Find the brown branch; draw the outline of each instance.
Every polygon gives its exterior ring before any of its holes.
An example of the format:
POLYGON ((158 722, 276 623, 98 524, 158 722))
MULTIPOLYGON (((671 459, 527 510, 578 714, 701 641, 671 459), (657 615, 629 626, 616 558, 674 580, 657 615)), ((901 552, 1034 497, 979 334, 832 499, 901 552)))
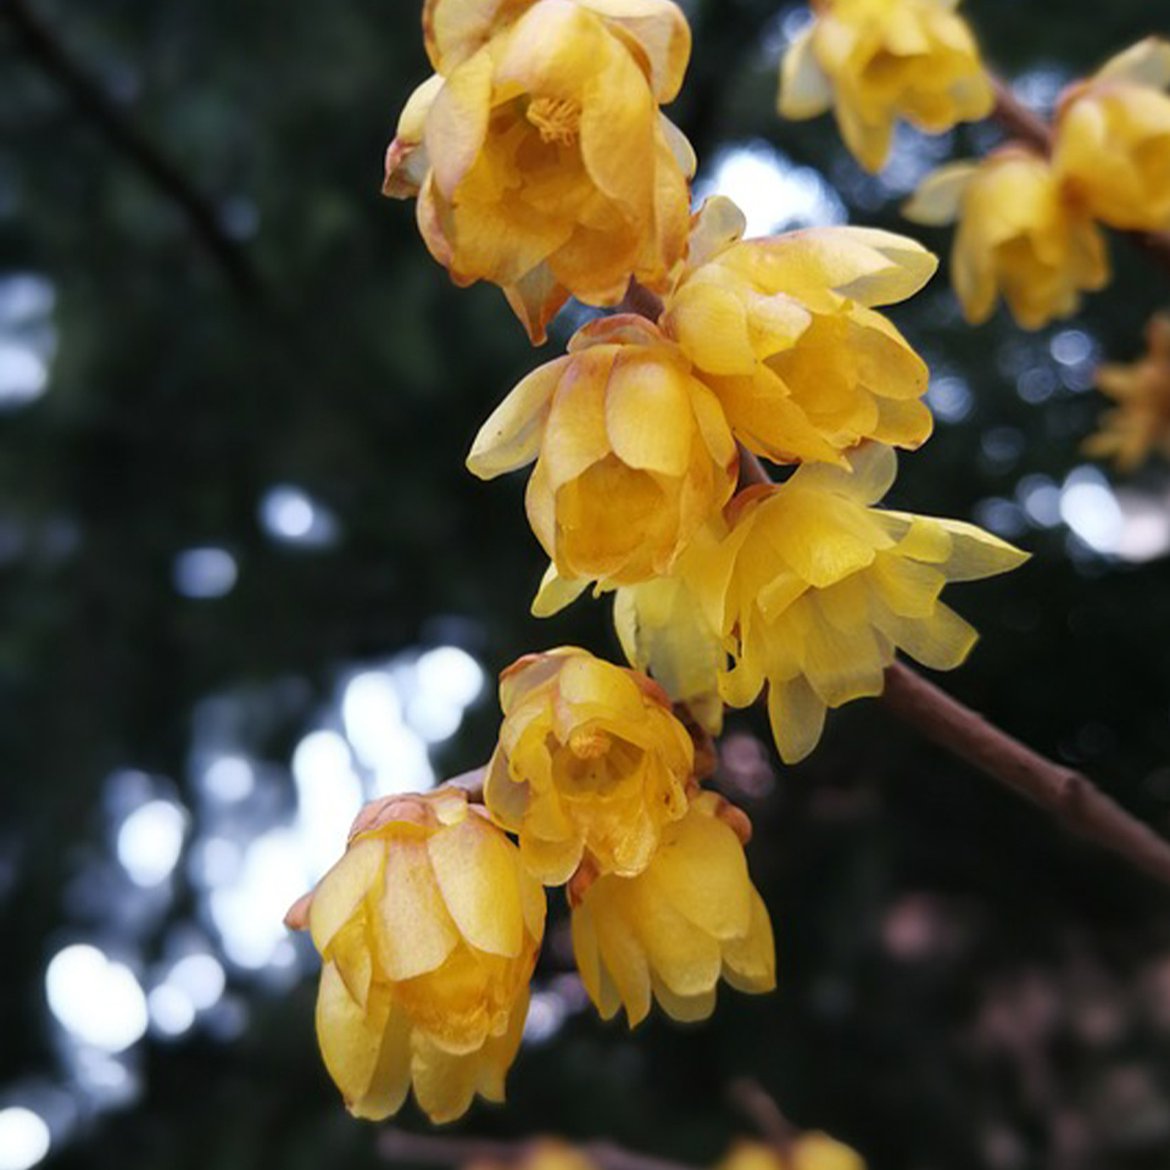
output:
POLYGON ((1008 134, 1046 155, 1051 153, 1053 142, 1053 134, 1049 123, 1022 103, 1006 83, 993 75, 989 76, 995 95, 995 105, 991 115, 1008 134))
MULTIPOLYGON (((1009 135, 1048 157, 1052 153, 1054 138, 1052 127, 1048 122, 1024 105, 1004 82, 993 75, 989 75, 995 94, 995 106, 991 115, 1009 135)), ((1170 272, 1170 233, 1118 230, 1120 234, 1170 272)))
POLYGON ((800 1131, 782 1112, 775 1100, 759 1082, 752 1078, 742 1078, 732 1081, 727 1090, 728 1099, 746 1119, 750 1120, 767 1143, 785 1155, 800 1136, 800 1131))
MULTIPOLYGON (((520 1162, 544 1139, 535 1138, 513 1141, 414 1133, 395 1128, 387 1128, 379 1136, 378 1149, 381 1156, 390 1162, 409 1162, 431 1166, 457 1166, 480 1162, 499 1163, 507 1167, 520 1162)), ((630 1151, 610 1142, 592 1141, 574 1147, 602 1170, 696 1170, 689 1165, 630 1151)))
POLYGON ((261 284, 241 247, 225 232, 215 209, 195 188, 177 165, 128 118, 98 83, 76 62, 51 28, 34 13, 25 0, 0 0, 0 19, 8 23, 29 58, 68 94, 78 114, 91 122, 116 150, 120 151, 160 193, 180 209, 197 239, 219 266, 236 292, 247 300, 256 298, 261 284))
POLYGON ((1066 828, 1120 855, 1150 875, 1170 885, 1170 844, 1099 790, 1086 775, 1049 760, 996 727, 900 662, 887 668, 882 701, 890 711, 925 737, 1054 814, 1066 828))

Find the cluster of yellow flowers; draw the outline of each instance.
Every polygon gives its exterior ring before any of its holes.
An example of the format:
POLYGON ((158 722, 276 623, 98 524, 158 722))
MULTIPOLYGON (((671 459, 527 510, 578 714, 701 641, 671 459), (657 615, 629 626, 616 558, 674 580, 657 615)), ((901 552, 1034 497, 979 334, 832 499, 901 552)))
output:
POLYGON ((826 708, 879 692, 898 646, 931 667, 959 665, 974 641, 973 631, 938 600, 944 582, 992 575, 1017 565, 1023 556, 1000 540, 966 525, 874 509, 897 471, 892 445, 914 449, 930 435, 926 366, 889 321, 871 306, 903 300, 934 273, 935 259, 910 239, 874 230, 839 227, 744 241, 742 215, 729 200, 716 197, 696 215, 686 261, 677 266, 657 323, 620 313, 583 327, 569 343, 569 354, 541 367, 521 382, 482 426, 467 464, 485 479, 536 460, 526 493, 529 521, 552 563, 533 608, 552 614, 586 589, 616 591, 615 618, 630 662, 652 673, 710 729, 717 730, 723 704, 749 706, 767 683, 770 717, 781 757, 793 763, 811 752, 820 737, 826 708), (735 494, 738 444, 775 462, 803 465, 788 481, 735 494))
MULTIPOLYGON (((1170 42, 1153 36, 1112 58, 1091 78, 1068 87, 1057 103, 1050 151, 1014 140, 979 161, 946 165, 927 178, 904 210, 913 221, 936 225, 959 221, 952 254, 953 283, 967 319, 975 325, 989 318, 1001 294, 1022 328, 1034 329, 1077 310, 1082 292, 1102 289, 1111 278, 1107 247, 1098 223, 1124 230, 1158 232, 1170 229, 1170 42)), ((813 21, 791 44, 782 63, 778 112, 790 119, 810 118, 833 107, 845 143, 867 170, 878 171, 888 158, 894 124, 901 118, 932 134, 993 113, 996 91, 983 66, 974 35, 955 9, 957 0, 812 0, 813 21)))
POLYGON ((690 217, 688 182, 695 160, 683 137, 658 111, 679 89, 691 46, 686 20, 670 0, 426 0, 422 25, 435 75, 410 97, 387 157, 387 193, 418 196, 418 224, 430 250, 460 284, 484 278, 499 285, 535 342, 568 296, 599 307, 619 304, 634 280, 661 296, 652 317, 617 312, 578 329, 565 354, 524 377, 483 425, 467 462, 484 479, 533 463, 526 499, 531 526, 551 562, 533 609, 552 614, 588 588, 613 593, 618 634, 634 669, 607 664, 572 646, 522 658, 500 676, 502 724, 478 805, 458 788, 379 802, 358 818, 345 856, 289 920, 309 928, 324 961, 317 1028, 326 1064, 355 1114, 378 1119, 397 1110, 412 1084, 420 1106, 436 1122, 460 1116, 476 1094, 498 1100, 520 1038, 546 913, 543 886, 567 885, 573 949, 582 983, 601 1014, 640 1022, 655 1000, 674 1019, 697 1020, 712 1012, 719 978, 747 992, 775 986, 773 930, 743 857, 751 827, 745 815, 699 783, 709 773, 673 703, 698 727, 718 728, 724 703, 746 707, 767 687, 769 714, 782 758, 797 761, 817 744, 827 709, 879 691, 898 647, 935 668, 957 666, 976 635, 939 598, 944 583, 994 575, 1019 563, 1023 554, 973 526, 876 508, 896 474, 895 447, 915 449, 930 435, 926 366, 879 308, 912 296, 934 273, 936 260, 913 240, 877 230, 836 228, 745 240, 743 214, 719 197, 690 217), (758 457, 798 467, 786 481, 737 490, 742 465, 758 457))
POLYGON ((1107 246, 1099 223, 1118 229, 1159 232, 1170 228, 1170 114, 1170 41, 1151 37, 1109 60, 1094 77, 1068 87, 1058 102, 1050 156, 1012 142, 977 163, 963 162, 947 165, 928 176, 904 211, 909 218, 928 225, 959 221, 952 256, 953 284, 969 321, 977 324, 989 318, 1001 294, 1021 327, 1035 329, 1078 310, 1082 292, 1102 289, 1111 278, 1107 246))
POLYGON ((378 1120, 398 1111, 412 1084, 419 1106, 438 1123, 464 1114, 476 1094, 502 1101, 505 1076, 520 1043, 546 912, 544 886, 569 884, 573 949, 584 987, 604 1018, 624 1007, 631 1028, 647 1015, 653 998, 676 1020, 704 1019, 714 1009, 716 984, 722 976, 741 991, 764 992, 775 986, 774 943, 768 914, 749 877, 743 850, 751 829, 744 814, 697 784, 694 743, 658 684, 638 672, 601 661, 581 649, 568 647, 520 659, 500 676, 504 718, 479 805, 458 787, 375 802, 358 817, 344 856, 290 916, 290 925, 308 928, 324 962, 317 1009, 317 1030, 325 1063, 354 1115, 378 1120))

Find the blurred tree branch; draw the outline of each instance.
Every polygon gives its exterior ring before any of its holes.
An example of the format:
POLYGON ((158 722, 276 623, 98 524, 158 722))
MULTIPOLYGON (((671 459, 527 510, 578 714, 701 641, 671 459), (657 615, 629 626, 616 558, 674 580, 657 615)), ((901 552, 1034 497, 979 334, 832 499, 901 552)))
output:
POLYGON ((113 148, 125 156, 160 193, 179 208, 200 244, 218 265, 233 288, 243 299, 255 300, 262 289, 256 273, 243 249, 225 230, 213 205, 203 197, 178 166, 126 116, 95 79, 75 60, 52 29, 32 9, 26 0, 0 0, 0 19, 11 28, 22 51, 69 96, 79 116, 86 119, 102 133, 113 148))

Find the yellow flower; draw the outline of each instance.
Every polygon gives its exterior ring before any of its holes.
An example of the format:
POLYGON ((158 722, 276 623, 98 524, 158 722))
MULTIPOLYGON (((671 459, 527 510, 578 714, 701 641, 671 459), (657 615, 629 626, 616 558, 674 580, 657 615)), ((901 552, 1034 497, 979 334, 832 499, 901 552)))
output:
POLYGON ((856 1151, 821 1132, 809 1131, 795 1137, 784 1151, 762 1143, 745 1141, 737 1143, 715 1170, 865 1170, 865 1163, 856 1151))
POLYGON ((1055 126, 1054 167, 1066 189, 1098 219, 1120 229, 1159 231, 1170 228, 1170 96, 1163 92, 1170 83, 1170 41, 1151 37, 1110 60, 1090 81, 1073 86, 1061 100, 1055 126))
POLYGON ((765 992, 775 988, 774 942, 767 910, 749 877, 738 830, 747 820, 713 793, 705 792, 693 799, 687 816, 664 829, 661 845, 647 869, 636 877, 602 876, 591 882, 575 882, 571 889, 573 950, 585 989, 603 1017, 609 1020, 624 1006, 631 1028, 648 1015, 652 995, 673 1019, 688 1021, 706 1018, 714 1009, 717 983, 721 975, 738 991, 765 992))
POLYGON ((1105 415, 1100 431, 1085 442, 1086 453, 1101 458, 1114 457, 1119 468, 1132 471, 1154 450, 1170 459, 1170 312, 1154 315, 1147 327, 1147 353, 1142 359, 1129 365, 1103 364, 1096 372, 1096 386, 1117 403, 1117 407, 1105 415))
POLYGON ((967 24, 953 11, 956 0, 814 0, 815 17, 810 27, 797 38, 782 61, 779 113, 794 120, 813 117, 833 107, 846 146, 869 172, 879 171, 888 157, 894 124, 900 117, 931 133, 942 133, 961 121, 982 119, 990 114, 995 98, 979 57, 978 48, 967 24))
POLYGON ((683 352, 643 318, 618 314, 592 323, 573 336, 568 355, 540 367, 518 384, 482 427, 466 463, 472 472, 485 480, 537 460, 525 497, 531 528, 553 562, 565 596, 595 580, 601 590, 664 574, 697 530, 731 497, 738 463, 735 445, 718 401, 694 376, 683 352))
POLYGON ((979 164, 961 163, 948 165, 929 175, 903 211, 908 218, 930 225, 960 220, 951 257, 952 281, 968 322, 979 325, 990 317, 1000 292, 1022 328, 1036 330, 1055 318, 1067 317, 1079 308, 1081 291, 1103 289, 1110 277, 1106 244, 1099 229, 1082 207, 1065 197, 1055 171, 1047 160, 1020 147, 1009 146, 992 153, 979 164))
POLYGON ((971 525, 869 507, 886 493, 896 474, 896 459, 891 449, 869 444, 853 455, 852 473, 823 465, 804 465, 784 484, 741 492, 730 508, 731 531, 714 557, 694 567, 695 584, 720 627, 736 665, 721 677, 722 696, 734 707, 749 706, 768 683, 768 712, 780 755, 789 764, 805 757, 820 739, 826 710, 860 697, 881 694, 884 672, 899 648, 933 669, 953 669, 965 659, 978 635, 938 598, 946 582, 978 579, 1011 569, 1027 558, 1020 551, 971 525))
POLYGON ((723 719, 723 701, 718 688, 718 676, 726 661, 721 632, 711 624, 698 596, 690 586, 685 567, 691 560, 711 555, 726 527, 718 517, 695 536, 670 576, 657 578, 638 585, 621 587, 614 594, 613 621, 622 649, 631 665, 653 677, 674 702, 684 704, 700 727, 715 736, 721 731, 723 719))
POLYGON ((913 240, 882 231, 856 228, 814 229, 767 238, 743 240, 744 216, 728 199, 709 199, 695 221, 688 264, 666 302, 661 324, 692 361, 700 378, 716 392, 737 438, 752 451, 775 461, 843 461, 842 451, 867 437, 903 447, 917 447, 929 436, 933 420, 920 399, 928 384, 928 368, 891 323, 870 307, 904 300, 923 286, 938 266, 934 257, 913 240))
POLYGON ((399 197, 418 196, 418 224, 428 248, 459 285, 485 279, 501 286, 534 342, 544 341, 546 324, 571 294, 591 304, 612 305, 622 299, 631 275, 650 287, 660 287, 684 250, 689 210, 688 182, 695 160, 686 139, 658 110, 678 93, 690 53, 690 31, 679 7, 667 0, 428 0, 423 16, 428 52, 436 73, 408 101, 387 155, 385 193, 399 197))
POLYGON ((317 1035, 326 1067, 354 1115, 378 1121, 399 1110, 412 1083, 419 1106, 435 1123, 452 1120, 465 1112, 476 1092, 493 1101, 503 1100, 505 1075, 517 1051, 528 1006, 528 987, 543 932, 545 901, 540 885, 524 870, 517 848, 457 791, 445 789, 426 797, 395 798, 383 803, 351 841, 347 853, 316 886, 307 917, 313 940, 324 961, 317 1005, 317 1035))
POLYGON ((549 886, 567 882, 584 860, 592 871, 632 876, 644 870, 658 846, 665 825, 685 815, 694 753, 689 733, 671 712, 668 696, 642 674, 604 662, 573 646, 522 658, 501 674, 500 695, 504 715, 497 747, 488 766, 484 789, 485 802, 496 823, 519 836, 521 857, 531 873, 549 886))

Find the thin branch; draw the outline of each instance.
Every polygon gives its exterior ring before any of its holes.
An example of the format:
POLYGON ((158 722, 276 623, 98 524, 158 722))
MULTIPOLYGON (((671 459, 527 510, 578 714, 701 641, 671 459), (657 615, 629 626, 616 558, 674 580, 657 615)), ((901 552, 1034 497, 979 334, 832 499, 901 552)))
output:
POLYGON ((800 1135, 799 1129, 783 1114, 775 1100, 759 1082, 752 1078, 742 1078, 732 1081, 727 1090, 728 1099, 746 1119, 750 1120, 768 1144, 786 1154, 800 1135))
MULTIPOLYGON (((1024 105, 1004 82, 993 75, 989 75, 995 92, 996 101, 992 116, 1008 134, 1047 156, 1052 154, 1054 139, 1052 127, 1048 122, 1024 105)), ((1118 231, 1123 236, 1170 272, 1170 234, 1162 232, 1118 231)))
MULTIPOLYGON (((414 1133, 395 1128, 386 1128, 379 1136, 378 1149, 381 1156, 390 1162, 407 1162, 431 1166, 457 1166, 486 1162, 509 1166, 519 1163, 544 1139, 535 1138, 513 1141, 414 1133)), ((602 1170, 695 1170, 693 1166, 630 1151, 610 1142, 594 1141, 574 1146, 602 1170)))
POLYGON ((9 24, 28 57, 69 95, 78 114, 91 122, 116 150, 120 151, 160 193, 180 209, 197 239, 216 262, 238 295, 253 300, 260 291, 260 282, 245 253, 223 228, 214 207, 197 190, 176 164, 130 120, 85 69, 73 58, 52 29, 30 9, 27 0, 0 0, 0 18, 9 24))
POLYGON ((989 75, 995 95, 995 106, 991 115, 1007 133, 1046 155, 1050 154, 1053 146, 1053 134, 1049 123, 1021 102, 1006 83, 994 75, 989 75))
POLYGON ((1170 844, 1096 788, 1088 776, 1047 759, 998 728, 900 662, 887 668, 882 701, 891 712, 930 740, 1054 814, 1066 828, 1114 852, 1148 874, 1170 885, 1170 844))

